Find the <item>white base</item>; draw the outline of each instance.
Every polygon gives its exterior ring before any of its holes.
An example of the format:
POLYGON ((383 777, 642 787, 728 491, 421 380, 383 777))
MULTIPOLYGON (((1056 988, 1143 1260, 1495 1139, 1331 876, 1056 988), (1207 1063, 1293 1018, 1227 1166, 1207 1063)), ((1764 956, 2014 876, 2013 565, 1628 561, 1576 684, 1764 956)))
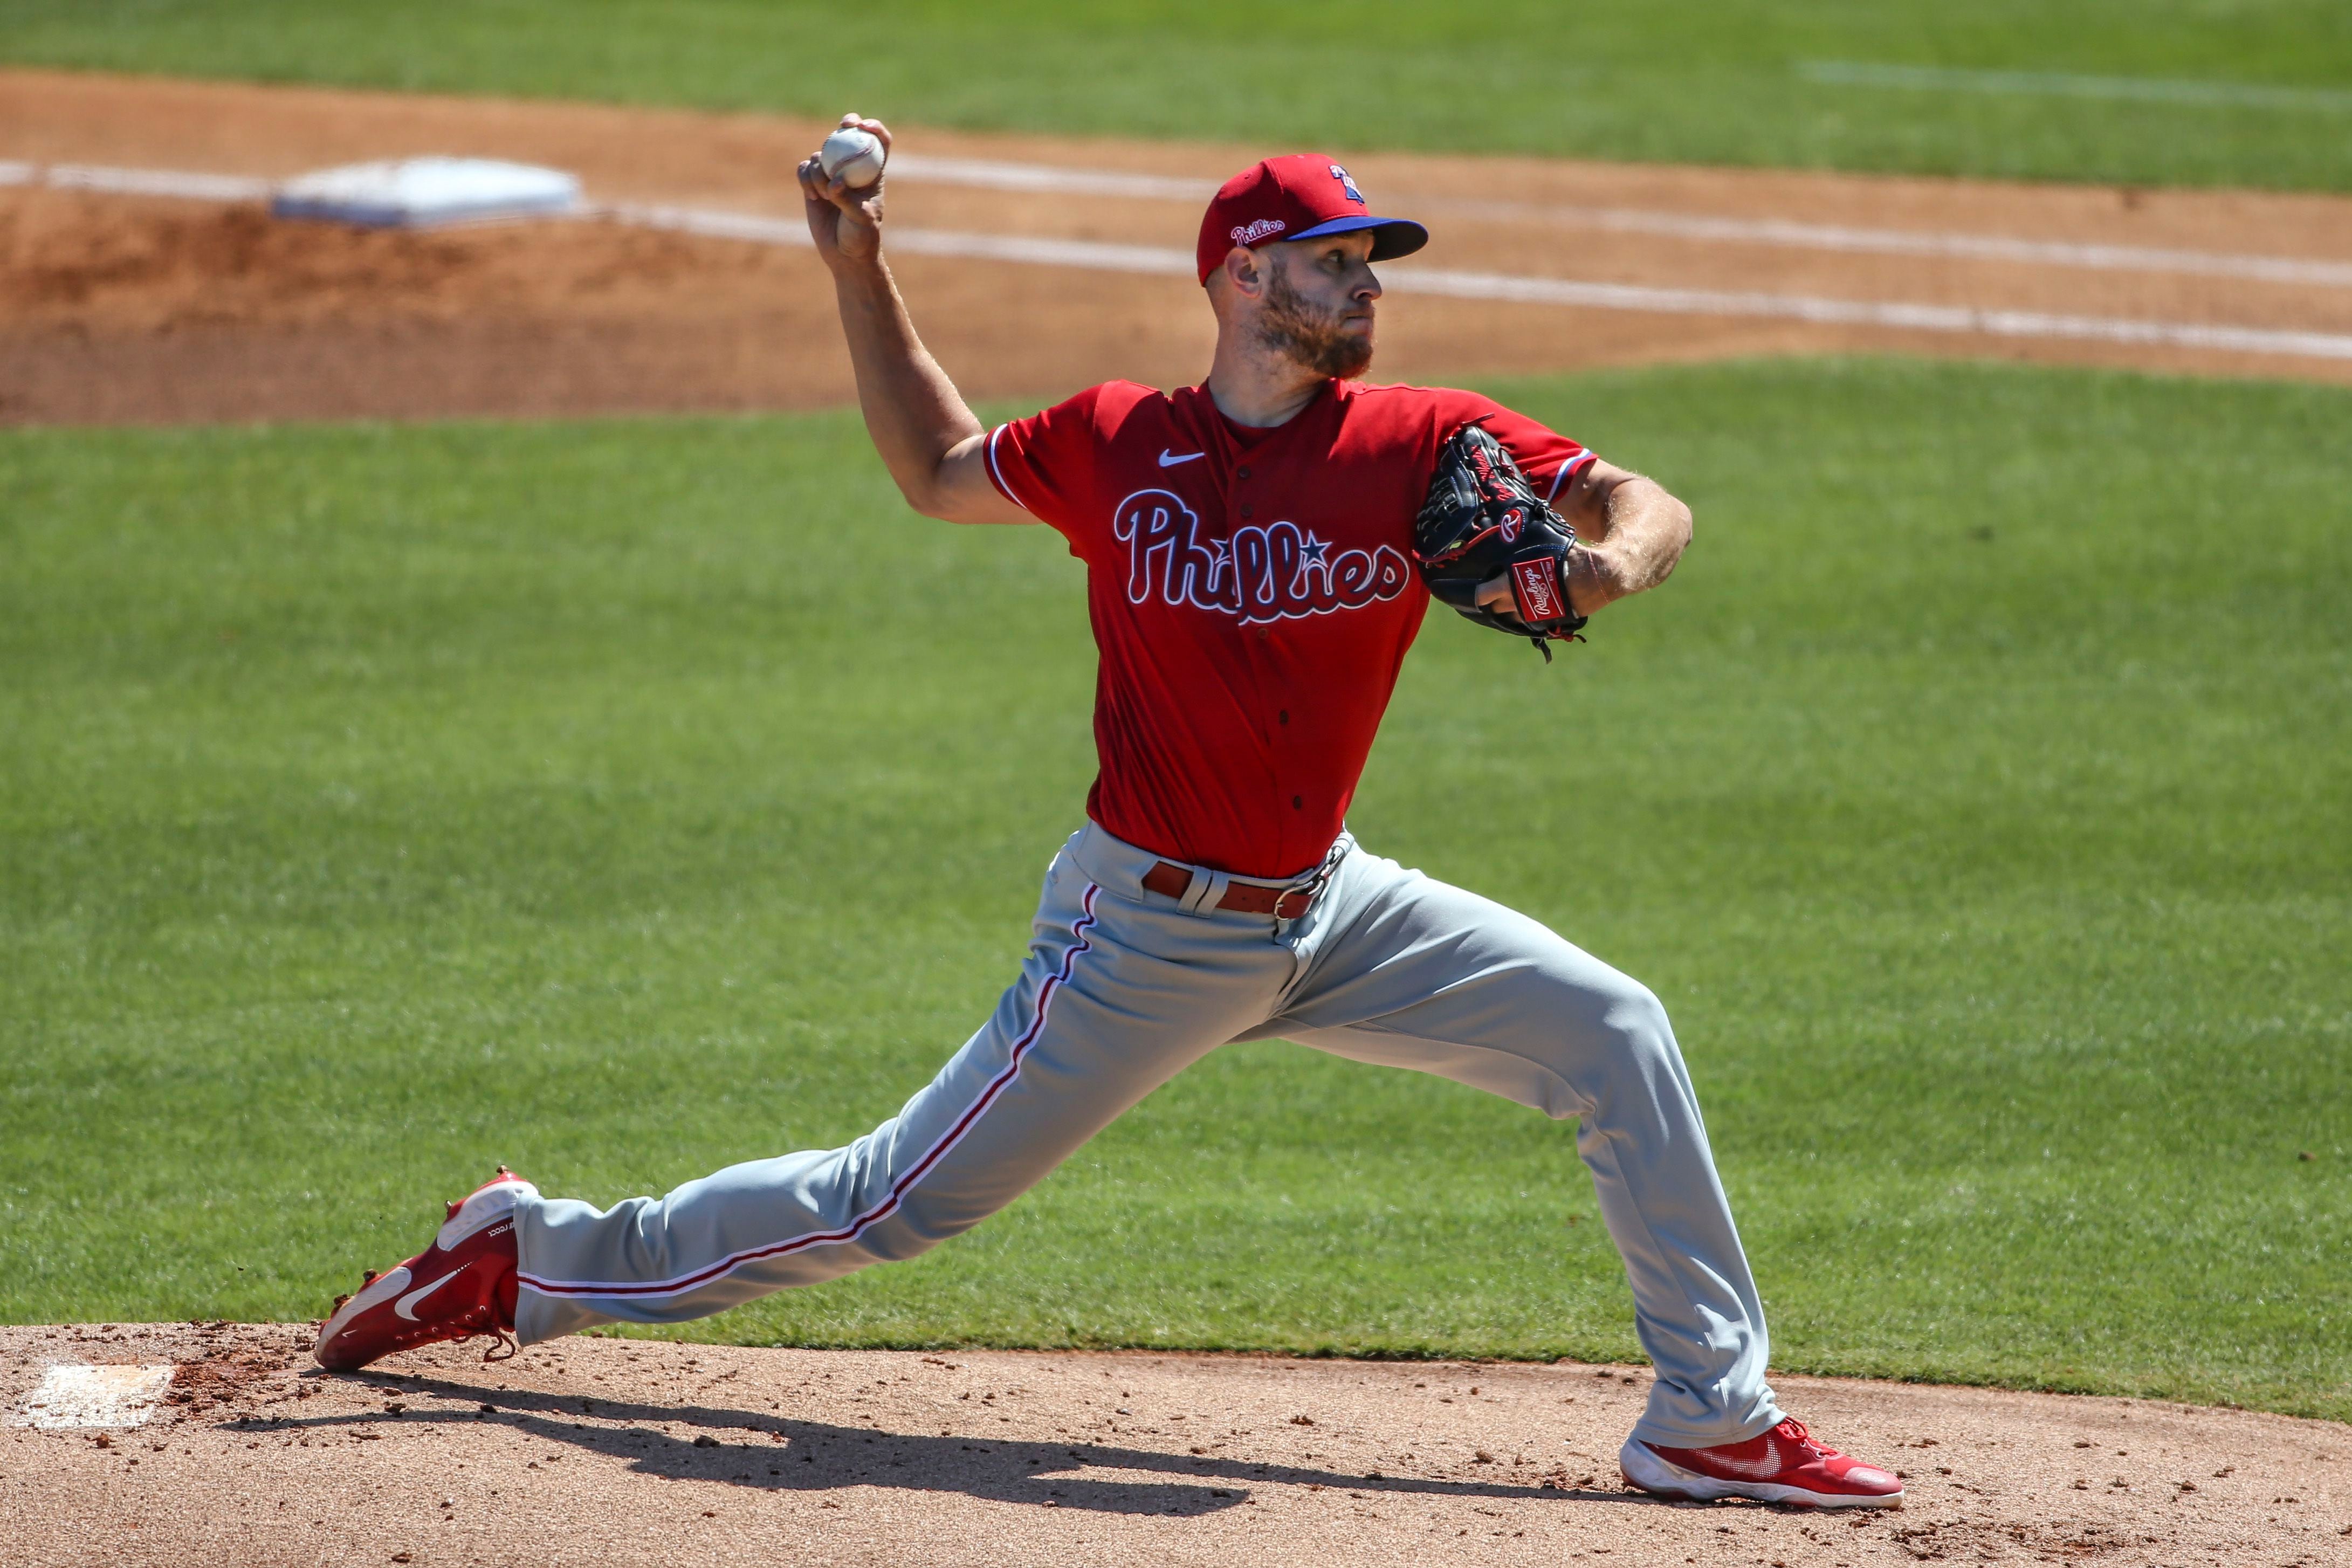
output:
POLYGON ((175 1369, 173 1365, 113 1365, 53 1364, 46 1369, 41 1384, 26 1397, 20 1408, 7 1416, 7 1425, 48 1428, 129 1427, 142 1425, 151 1416, 155 1403, 169 1387, 175 1369))
POLYGON ((270 203, 277 217, 320 219, 374 226, 420 227, 537 216, 557 216, 583 210, 581 184, 576 176, 559 170, 488 159, 425 157, 341 166, 298 177, 278 187, 270 203))

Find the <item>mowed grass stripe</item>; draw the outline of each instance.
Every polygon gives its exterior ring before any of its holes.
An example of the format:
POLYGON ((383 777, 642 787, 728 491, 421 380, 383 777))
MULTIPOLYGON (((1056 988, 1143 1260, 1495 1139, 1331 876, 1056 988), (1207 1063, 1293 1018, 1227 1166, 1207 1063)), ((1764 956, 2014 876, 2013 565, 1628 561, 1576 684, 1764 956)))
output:
MULTIPOLYGON (((1021 954, 1038 875, 1083 800, 1092 669, 1076 568, 1044 530, 948 530, 902 514, 849 415, 520 426, 9 433, 0 442, 0 1314, 13 1320, 302 1316, 420 1240, 434 1208, 503 1158, 552 1190, 609 1202, 746 1158, 849 1139, 897 1107, 980 1020, 1021 954)), ((2352 398, 2336 390, 1891 361, 1671 368, 1494 389, 1693 499, 1699 542, 1666 590, 1614 610, 1559 664, 1441 616, 1416 649, 1351 822, 1370 847, 1527 908, 1658 989, 1674 1013, 1790 1368, 2141 1393, 2352 1417, 2350 1097, 2352 550, 2342 530, 2352 398)), ((1415 1354, 1633 1356, 1626 1293, 1566 1128, 1452 1086, 1266 1045, 1222 1051, 1144 1104, 1006 1215, 919 1261, 771 1300, 693 1331, 752 1342, 1219 1346, 1415 1354)))
POLYGON ((1045 0, 1013 10, 931 1, 861 13, 849 37, 838 9, 807 0, 439 0, 391 9, 342 0, 148 0, 98 7, 65 0, 0 0, 0 58, 21 63, 272 80, 835 114, 849 107, 912 123, 1249 142, 1272 150, 1408 148, 2134 183, 2352 190, 2352 151, 2334 106, 2352 79, 2352 20, 2332 0, 2255 0, 2222 7, 2177 0, 2082 0, 2067 6, 1983 0, 1961 9, 1915 0, 1865 6, 1793 6, 1767 0, 1601 0, 1573 6, 1511 0, 1465 9, 1395 0, 1306 0, 1276 8, 1233 0, 1045 0), (2069 84, 2069 91, 1983 90, 2069 84))

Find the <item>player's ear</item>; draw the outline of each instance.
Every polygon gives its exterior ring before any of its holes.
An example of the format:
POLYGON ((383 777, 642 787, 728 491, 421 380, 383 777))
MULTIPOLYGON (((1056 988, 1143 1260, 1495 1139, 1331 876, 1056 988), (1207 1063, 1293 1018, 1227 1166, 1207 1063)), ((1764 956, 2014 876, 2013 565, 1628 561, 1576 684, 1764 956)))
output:
POLYGON ((1256 252, 1245 247, 1236 245, 1230 249, 1221 269, 1236 292, 1254 297, 1262 292, 1264 280, 1264 260, 1256 252))

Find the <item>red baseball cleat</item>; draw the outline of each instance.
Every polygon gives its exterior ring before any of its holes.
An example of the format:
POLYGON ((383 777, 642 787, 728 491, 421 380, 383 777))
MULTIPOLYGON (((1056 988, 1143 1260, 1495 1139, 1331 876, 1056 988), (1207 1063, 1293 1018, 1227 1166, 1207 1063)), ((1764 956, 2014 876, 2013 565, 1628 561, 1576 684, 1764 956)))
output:
POLYGON ((1629 1485, 1656 1495, 1692 1501, 1738 1497, 1768 1502, 1825 1508, 1900 1506, 1904 1494, 1901 1481, 1892 1472, 1855 1460, 1819 1443, 1798 1420, 1785 1419, 1767 1432, 1745 1441, 1696 1449, 1664 1447, 1629 1438, 1620 1452, 1621 1471, 1629 1485))
MULTIPOLYGON (((359 1293, 340 1298, 313 1350, 317 1363, 330 1371, 355 1371, 394 1352, 434 1342, 491 1334, 511 1355, 518 1263, 512 1213, 518 1194, 537 1195, 537 1188, 500 1165, 498 1175, 462 1200, 453 1201, 431 1247, 386 1273, 367 1272, 359 1293)), ((499 1359, 496 1345, 485 1360, 499 1359)))

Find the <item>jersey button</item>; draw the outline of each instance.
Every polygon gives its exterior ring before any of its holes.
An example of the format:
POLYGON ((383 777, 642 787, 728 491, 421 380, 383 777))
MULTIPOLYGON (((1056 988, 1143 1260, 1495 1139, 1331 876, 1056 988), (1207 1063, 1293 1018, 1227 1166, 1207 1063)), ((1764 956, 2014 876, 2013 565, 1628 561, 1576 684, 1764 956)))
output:
POLYGON ((1245 520, 1250 519, 1254 514, 1252 506, 1244 505, 1240 510, 1240 515, 1245 520))
POLYGON ((1303 809, 1303 797, 1298 795, 1294 795, 1293 800, 1293 805, 1295 809, 1303 809))
POLYGON ((1248 467, 1244 466, 1237 469, 1237 477, 1244 481, 1251 479, 1251 470, 1248 467))
POLYGON ((1289 717, 1286 710, 1278 711, 1278 723, 1285 726, 1288 723, 1289 717))

